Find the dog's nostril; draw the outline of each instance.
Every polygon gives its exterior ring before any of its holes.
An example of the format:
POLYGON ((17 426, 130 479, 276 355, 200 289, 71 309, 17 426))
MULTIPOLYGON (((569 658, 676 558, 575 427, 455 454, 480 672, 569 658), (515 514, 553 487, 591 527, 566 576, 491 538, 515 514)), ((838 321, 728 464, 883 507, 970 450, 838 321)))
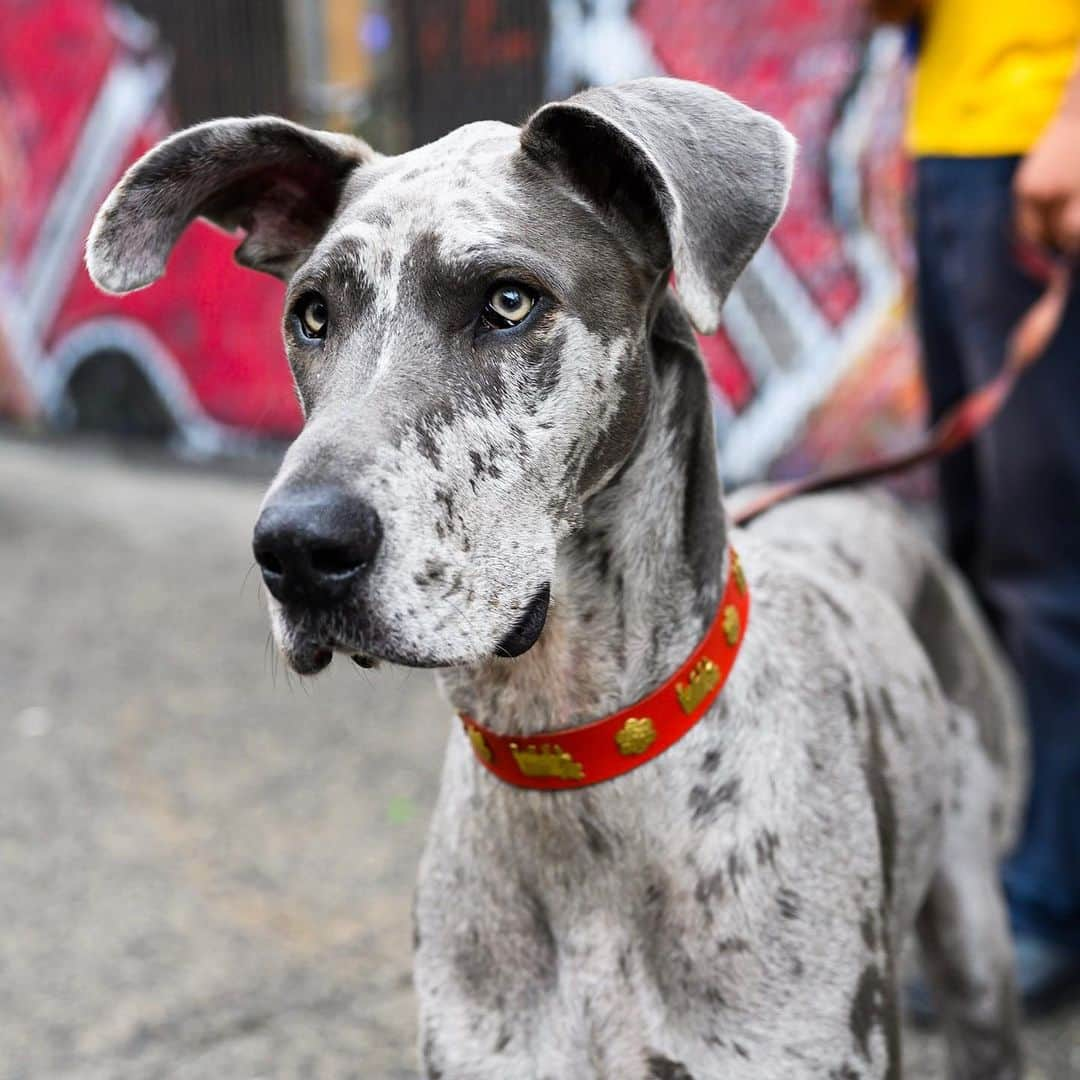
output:
POLYGON ((256 554, 256 560, 263 571, 273 574, 279 575, 284 573, 284 567, 280 559, 273 553, 269 551, 258 551, 256 554))
POLYGON ((355 552, 343 547, 329 546, 313 547, 309 553, 311 567, 318 574, 328 576, 345 576, 353 573, 361 567, 364 560, 355 552))

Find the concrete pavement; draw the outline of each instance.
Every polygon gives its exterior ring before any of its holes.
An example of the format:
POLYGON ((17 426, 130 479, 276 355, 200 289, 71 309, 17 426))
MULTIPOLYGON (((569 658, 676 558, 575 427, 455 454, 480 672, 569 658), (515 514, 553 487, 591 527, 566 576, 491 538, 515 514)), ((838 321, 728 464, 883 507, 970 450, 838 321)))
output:
MULTIPOLYGON (((249 544, 264 479, 190 470, 82 446, 53 447, 0 439, 0 1079, 303 1078, 386 1080, 415 1076, 413 1003, 409 975, 409 898, 449 717, 428 674, 397 671, 367 673, 339 660, 320 678, 303 682, 276 671, 249 544)), ((1080 1014, 1029 1030, 1034 1078, 1080 1077, 1080 1014)), ((909 1058, 909 1076, 941 1076, 937 1041, 918 1041, 909 1058)))

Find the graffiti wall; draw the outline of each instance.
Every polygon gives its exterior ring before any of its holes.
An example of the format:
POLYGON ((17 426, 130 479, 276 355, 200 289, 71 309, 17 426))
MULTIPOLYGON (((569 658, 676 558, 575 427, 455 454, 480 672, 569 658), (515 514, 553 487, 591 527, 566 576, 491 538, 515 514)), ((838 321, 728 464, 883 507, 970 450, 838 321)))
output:
MULTIPOLYGON (((905 72, 900 38, 887 30, 869 34, 861 0, 401 0, 380 5, 356 0, 287 0, 293 38, 309 25, 333 25, 336 52, 362 49, 376 27, 402 93, 396 106, 414 144, 481 116, 519 121, 543 100, 565 96, 584 86, 659 72, 709 82, 782 119, 800 140, 798 167, 788 211, 731 296, 720 333, 702 343, 716 391, 722 461, 729 480, 806 472, 818 464, 866 458, 910 439, 923 410, 909 315, 910 270, 905 213, 907 170, 900 148, 905 72)), ((61 424, 130 416, 132 427, 170 426, 190 446, 227 447, 248 436, 288 436, 300 422, 278 335, 281 286, 232 265, 232 240, 203 225, 192 228, 176 250, 170 275, 153 289, 122 299, 94 292, 81 266, 81 247, 95 207, 128 162, 169 129, 169 55, 152 23, 106 0, 0 0, 0 411, 61 424)))
POLYGON ((500 3, 490 0, 403 0, 397 7, 404 48, 403 59, 408 75, 403 81, 411 141, 414 146, 434 140, 459 125, 480 119, 491 119, 517 123, 541 102, 545 82, 549 25, 548 10, 543 2, 500 3))
POLYGON ((108 5, 102 0, 0 0, 0 379, 0 407, 13 414, 57 426, 101 427, 138 434, 172 437, 181 449, 226 451, 257 436, 284 437, 294 432, 300 420, 278 332, 282 288, 275 282, 245 273, 231 261, 235 241, 201 222, 187 232, 174 253, 168 277, 154 288, 125 297, 107 297, 94 289, 82 264, 83 244, 95 211, 128 164, 171 130, 167 93, 171 68, 155 27, 125 7, 108 5))

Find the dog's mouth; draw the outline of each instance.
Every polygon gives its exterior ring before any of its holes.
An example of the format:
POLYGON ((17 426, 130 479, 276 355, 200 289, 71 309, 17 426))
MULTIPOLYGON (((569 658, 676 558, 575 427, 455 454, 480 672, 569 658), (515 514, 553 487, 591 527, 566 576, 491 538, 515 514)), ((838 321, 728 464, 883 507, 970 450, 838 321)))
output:
MULTIPOLYGON (((346 655, 360 668, 371 669, 384 661, 404 666, 419 668, 438 668, 473 662, 480 657, 439 658, 411 649, 407 651, 392 647, 390 642, 377 643, 368 632, 356 634, 333 632, 319 619, 306 612, 293 621, 286 613, 286 624, 293 622, 292 633, 286 632, 283 650, 290 666, 300 675, 315 675, 327 669, 336 654, 346 655)), ((539 638, 546 624, 550 601, 550 583, 545 583, 535 593, 510 629, 495 646, 492 655, 499 658, 515 658, 529 650, 539 638)), ((333 630, 340 631, 342 626, 336 625, 333 630)))
POLYGON ((298 638, 294 636, 288 647, 283 650, 290 667, 300 675, 315 675, 326 669, 332 661, 336 651, 334 646, 319 638, 298 638))
POLYGON ((316 633, 294 634, 283 650, 290 666, 300 675, 315 675, 326 669, 337 655, 346 656, 360 669, 375 669, 383 662, 418 668, 446 666, 442 662, 418 655, 400 653, 388 648, 378 648, 366 643, 362 646, 343 638, 323 636, 316 633))
POLYGON ((496 656, 510 658, 520 656, 536 643, 545 625, 550 601, 550 583, 545 583, 537 592, 508 634, 497 644, 495 652, 496 656))

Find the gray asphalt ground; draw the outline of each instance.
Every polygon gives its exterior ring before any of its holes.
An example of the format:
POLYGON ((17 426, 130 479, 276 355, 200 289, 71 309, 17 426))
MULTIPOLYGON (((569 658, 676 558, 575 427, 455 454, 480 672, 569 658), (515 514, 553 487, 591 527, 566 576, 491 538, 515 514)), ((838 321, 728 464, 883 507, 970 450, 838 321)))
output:
MULTIPOLYGON (((413 881, 449 718, 428 674, 395 671, 368 674, 338 660, 326 675, 302 683, 274 666, 249 536, 264 479, 119 458, 97 447, 46 446, 0 437, 0 1079, 357 1078, 384 1080, 416 1076, 408 914, 413 881)), ((1028 1029, 1032 1080, 1080 1077, 1080 1009, 1028 1029)), ((938 1040, 911 1038, 907 1076, 942 1076, 938 1040)))

